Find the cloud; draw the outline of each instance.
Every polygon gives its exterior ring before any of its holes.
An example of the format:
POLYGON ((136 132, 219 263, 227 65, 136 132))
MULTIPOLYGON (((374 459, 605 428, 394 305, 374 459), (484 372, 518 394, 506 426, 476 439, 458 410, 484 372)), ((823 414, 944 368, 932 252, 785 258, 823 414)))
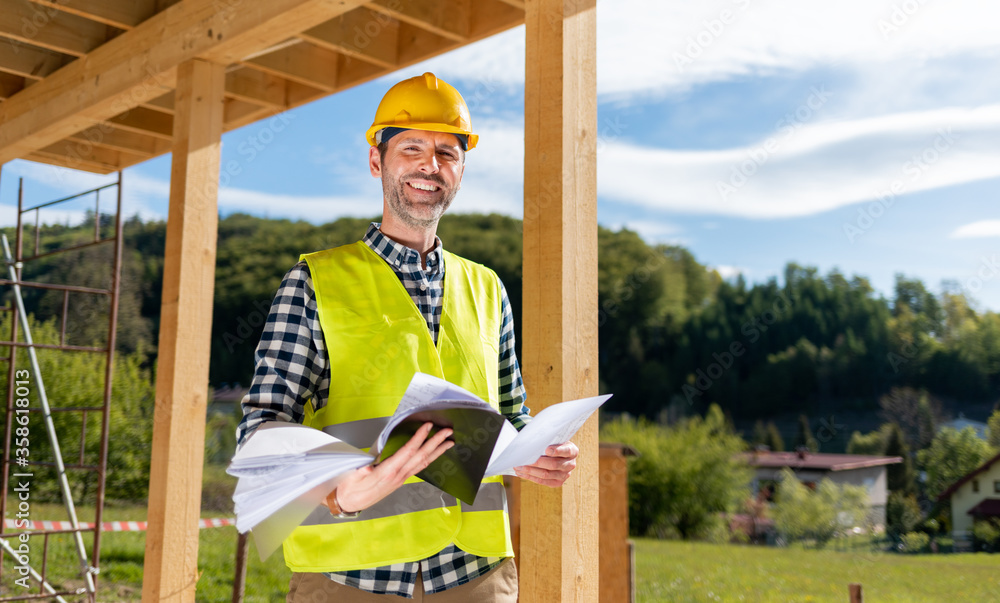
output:
MULTIPOLYGON (((707 2, 620 0, 597 3, 597 57, 598 93, 612 97, 683 92, 695 85, 753 75, 763 75, 837 65, 860 70, 872 65, 902 61, 924 61, 947 55, 984 54, 993 57, 1000 55, 995 24, 996 6, 989 0, 953 0, 947 3, 924 0, 845 0, 830 3, 753 0, 718 0, 707 2)), ((473 83, 519 85, 524 84, 525 34, 522 26, 423 63, 441 76, 473 83)))
POLYGON ((722 278, 727 280, 735 278, 740 275, 746 273, 745 269, 737 266, 725 265, 719 265, 713 267, 719 274, 722 278))
POLYGON ((987 238, 1000 237, 1000 220, 983 220, 961 226, 950 233, 949 238, 957 239, 970 238, 987 238))
POLYGON ((613 141, 598 156, 598 194, 603 198, 664 211, 757 218, 782 218, 810 215, 881 196, 890 204, 904 194, 1000 176, 1000 104, 973 109, 955 108, 896 114, 884 117, 813 123, 795 120, 780 122, 774 134, 747 147, 707 151, 666 150, 613 141))

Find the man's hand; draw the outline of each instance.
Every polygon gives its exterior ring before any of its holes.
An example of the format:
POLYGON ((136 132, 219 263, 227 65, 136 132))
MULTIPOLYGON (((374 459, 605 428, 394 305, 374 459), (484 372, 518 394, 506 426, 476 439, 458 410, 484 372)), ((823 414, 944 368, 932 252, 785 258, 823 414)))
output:
POLYGON ((343 512, 350 513, 368 508, 390 494, 398 488, 410 477, 420 472, 443 453, 454 445, 454 441, 446 440, 453 433, 451 428, 442 429, 432 437, 427 437, 433 426, 429 421, 421 426, 408 442, 389 458, 376 465, 371 465, 355 470, 345 478, 327 498, 327 506, 333 509, 331 497, 336 496, 336 500, 343 512))
POLYGON ((531 465, 515 467, 515 472, 518 477, 543 485, 554 487, 560 487, 568 478, 576 465, 576 461, 579 451, 577 446, 570 441, 562 444, 549 446, 546 450, 546 455, 541 457, 531 465))

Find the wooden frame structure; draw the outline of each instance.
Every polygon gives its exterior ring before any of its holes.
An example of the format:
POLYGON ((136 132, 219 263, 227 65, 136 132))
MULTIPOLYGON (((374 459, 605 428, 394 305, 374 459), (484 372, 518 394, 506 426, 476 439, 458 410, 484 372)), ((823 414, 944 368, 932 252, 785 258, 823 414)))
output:
MULTIPOLYGON (((362 83, 521 24, 527 25, 524 251, 524 373, 535 411, 560 400, 597 394, 596 179, 596 0, 0 0, 0 164, 19 158, 105 174, 172 151, 172 162, 143 600, 193 602, 197 575, 197 531, 214 269, 220 134, 362 83)), ((523 487, 521 601, 597 601, 598 458, 595 419, 576 438, 582 454, 576 474, 562 490, 523 487)))

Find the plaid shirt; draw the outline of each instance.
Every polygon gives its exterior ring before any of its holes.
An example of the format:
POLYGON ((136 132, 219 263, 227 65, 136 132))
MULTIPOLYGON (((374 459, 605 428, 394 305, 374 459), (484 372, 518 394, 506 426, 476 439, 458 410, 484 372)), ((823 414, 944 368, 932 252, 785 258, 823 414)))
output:
MULTIPOLYGON (((242 403, 244 416, 237 430, 239 447, 261 423, 274 420, 302 423, 305 402, 311 398, 317 410, 328 402, 331 373, 308 265, 300 261, 286 274, 273 301, 256 353, 255 375, 249 391, 242 403)), ((436 555, 419 562, 402 563, 376 568, 325 574, 332 580, 370 592, 411 598, 419 571, 426 594, 439 592, 468 582, 495 567, 503 558, 481 558, 449 545, 436 555)), ((440 239, 426 258, 427 268, 423 268, 418 252, 392 240, 381 233, 378 223, 372 223, 362 240, 391 266, 425 319, 435 342, 438 335, 444 290, 444 263, 440 239)), ((508 297, 502 286, 502 319, 499 335, 499 399, 501 411, 518 430, 531 420, 524 402, 526 396, 514 348, 513 321, 508 297)))

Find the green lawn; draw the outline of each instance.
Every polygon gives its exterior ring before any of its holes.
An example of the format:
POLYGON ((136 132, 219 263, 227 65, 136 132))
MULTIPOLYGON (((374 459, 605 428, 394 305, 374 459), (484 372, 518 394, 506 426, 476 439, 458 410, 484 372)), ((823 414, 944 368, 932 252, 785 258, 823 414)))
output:
MULTIPOLYGON (((848 602, 848 583, 861 582, 867 603, 938 601, 957 602, 1000 601, 1000 555, 972 554, 910 555, 874 553, 862 546, 851 552, 794 548, 774 548, 636 539, 637 601, 701 602, 706 601, 795 602, 848 602)), ((103 535, 99 601, 136 601, 140 599, 145 532, 110 532, 103 535)), ((215 602, 231 599, 237 533, 233 527, 204 529, 200 531, 198 601, 215 602)), ((245 600, 250 603, 267 603, 284 599, 290 574, 282 560, 280 549, 262 564, 253 546, 252 539, 245 600)), ((52 537, 49 573, 66 585, 81 584, 72 574, 76 563, 67 537, 52 537)), ((108 506, 105 513, 105 520, 143 520, 146 510, 140 506, 108 506)), ((35 519, 62 519, 64 514, 60 506, 40 505, 33 508, 35 519)), ((1 592, 13 592, 10 557, 5 555, 1 592)), ((81 521, 92 521, 93 509, 80 508, 81 521)), ((202 517, 221 517, 226 513, 207 511, 202 517)), ((41 542, 32 545, 34 550, 40 550, 41 542)))
POLYGON ((871 552, 844 552, 791 548, 774 548, 636 539, 637 602, 666 601, 677 602, 728 601, 769 602, 848 602, 848 583, 856 582, 863 584, 865 601, 872 603, 908 602, 977 602, 1000 601, 1000 555, 974 554, 908 555, 871 552))

